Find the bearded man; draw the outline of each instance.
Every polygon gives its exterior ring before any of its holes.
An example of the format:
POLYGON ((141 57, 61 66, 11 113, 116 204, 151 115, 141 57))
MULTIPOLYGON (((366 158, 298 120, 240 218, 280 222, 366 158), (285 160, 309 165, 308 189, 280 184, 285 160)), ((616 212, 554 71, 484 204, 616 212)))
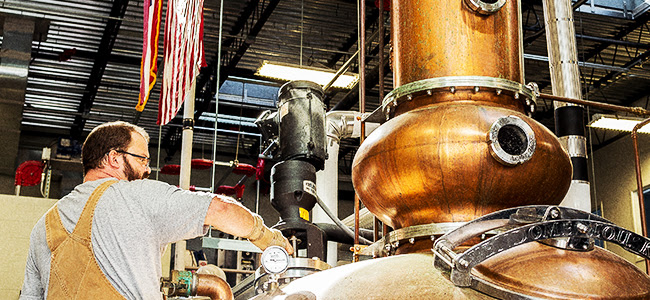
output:
POLYGON ((160 288, 161 266, 160 262, 165 246, 169 243, 201 236, 211 226, 223 232, 248 239, 261 249, 274 245, 284 247, 290 253, 294 252, 289 242, 279 231, 265 226, 260 216, 253 213, 233 199, 220 195, 190 192, 162 182, 146 179, 151 172, 148 147, 149 137, 143 128, 125 122, 118 121, 103 124, 93 129, 85 141, 82 150, 82 161, 84 169, 84 182, 59 201, 39 220, 32 231, 24 281, 20 299, 162 299, 160 288))

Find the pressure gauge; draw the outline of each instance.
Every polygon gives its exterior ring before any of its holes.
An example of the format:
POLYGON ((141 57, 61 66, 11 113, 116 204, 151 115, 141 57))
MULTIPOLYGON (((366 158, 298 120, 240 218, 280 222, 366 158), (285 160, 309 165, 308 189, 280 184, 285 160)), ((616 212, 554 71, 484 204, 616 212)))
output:
POLYGON ((261 263, 264 268, 268 273, 275 274, 279 274, 287 270, 289 263, 289 255, 285 249, 281 247, 277 246, 269 246, 263 253, 261 257, 261 263))

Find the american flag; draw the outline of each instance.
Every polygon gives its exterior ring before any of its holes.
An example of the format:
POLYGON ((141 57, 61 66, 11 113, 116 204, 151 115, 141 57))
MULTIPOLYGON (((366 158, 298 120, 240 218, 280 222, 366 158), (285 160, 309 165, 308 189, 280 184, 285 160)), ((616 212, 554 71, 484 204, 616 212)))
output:
POLYGON ((141 112, 143 111, 152 89, 155 83, 157 74, 157 67, 158 45, 162 7, 162 0, 144 0, 144 11, 143 49, 140 74, 140 87, 139 100, 136 106, 136 111, 141 112))
POLYGON ((203 44, 203 0, 169 0, 168 4, 165 28, 164 45, 164 68, 161 95, 159 103, 158 125, 165 125, 176 115, 181 105, 189 94, 201 67, 206 65, 203 44))

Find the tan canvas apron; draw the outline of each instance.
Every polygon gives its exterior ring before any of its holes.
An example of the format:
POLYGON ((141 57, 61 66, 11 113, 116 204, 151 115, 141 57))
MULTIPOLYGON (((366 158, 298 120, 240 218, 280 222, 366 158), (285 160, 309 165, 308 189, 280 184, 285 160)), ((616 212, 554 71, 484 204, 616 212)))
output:
POLYGON ((62 224, 56 204, 47 214, 45 222, 48 246, 51 251, 51 265, 47 299, 125 299, 111 284, 101 270, 95 258, 91 243, 91 233, 94 210, 99 199, 106 189, 117 181, 113 180, 103 183, 95 189, 87 202, 77 223, 72 233, 68 233, 62 224))

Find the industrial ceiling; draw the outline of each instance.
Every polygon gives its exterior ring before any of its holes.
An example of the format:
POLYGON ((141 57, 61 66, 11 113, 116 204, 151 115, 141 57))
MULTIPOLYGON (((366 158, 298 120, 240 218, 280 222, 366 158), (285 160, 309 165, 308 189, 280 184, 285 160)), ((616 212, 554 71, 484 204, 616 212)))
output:
MULTIPOLYGON (((65 137, 80 141, 96 124, 119 119, 133 122, 138 96, 143 24, 143 0, 124 0, 3 0, 0 5, 1 15, 19 15, 47 20, 49 24, 46 35, 33 40, 21 126, 21 147, 37 149, 46 145, 39 145, 24 136, 65 137)), ((281 83, 255 77, 255 70, 266 60, 328 68, 336 70, 357 51, 357 2, 348 0, 271 0, 223 1, 223 31, 220 75, 217 83, 220 1, 206 0, 204 4, 205 35, 204 42, 208 67, 202 70, 197 82, 197 126, 195 134, 196 149, 211 149, 214 139, 215 93, 217 86, 222 86, 219 104, 217 147, 220 153, 229 155, 239 151, 255 157, 259 148, 260 136, 252 122, 262 111, 275 108, 274 92, 281 83)), ((584 99, 626 106, 647 106, 650 98, 650 71, 644 64, 650 55, 650 14, 646 1, 573 1, 578 53, 580 62, 584 99)), ((522 0, 522 12, 526 82, 535 81, 545 93, 551 93, 544 28, 542 1, 522 0)), ((181 114, 169 124, 160 128, 156 124, 160 79, 138 123, 151 134, 153 146, 160 143, 170 156, 180 147, 181 114)), ((378 38, 369 41, 367 63, 367 87, 366 112, 376 109, 380 102, 378 88, 378 38)), ((358 110, 358 95, 354 91, 339 89, 329 92, 326 101, 328 109, 358 110)), ((620 133, 595 130, 588 135, 588 144, 597 149, 620 137, 620 133)), ((379 11, 374 1, 366 1, 366 34, 369 38, 378 28, 379 11)), ((533 117, 553 129, 553 104, 541 101, 533 117)), ((341 150, 342 167, 347 167, 359 140, 345 142, 341 150)), ((392 75, 389 69, 383 81, 387 92, 392 88, 392 75)), ((162 36, 159 45, 159 74, 162 69, 162 36)), ((604 111, 588 108, 586 118, 604 111)), ((358 72, 358 63, 353 63, 351 71, 358 72)), ((390 49, 387 45, 383 54, 387 57, 390 49)), ((388 27, 385 40, 390 43, 388 27)), ((390 22, 387 11, 384 18, 390 22)))

